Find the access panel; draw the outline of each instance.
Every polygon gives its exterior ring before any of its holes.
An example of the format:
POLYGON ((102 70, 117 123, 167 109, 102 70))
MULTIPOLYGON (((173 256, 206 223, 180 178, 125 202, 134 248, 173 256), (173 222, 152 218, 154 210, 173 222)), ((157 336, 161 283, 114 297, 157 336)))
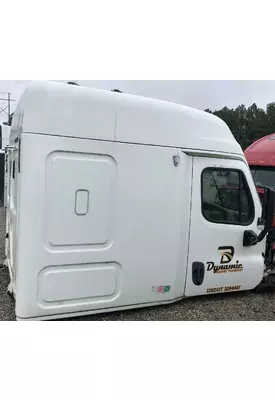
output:
POLYGON ((46 177, 47 192, 46 212, 46 242, 48 246, 58 247, 63 246, 98 246, 105 245, 109 239, 109 231, 110 215, 112 203, 112 191, 115 190, 116 176, 116 163, 114 159, 107 155, 60 152, 54 152, 47 158, 46 177))

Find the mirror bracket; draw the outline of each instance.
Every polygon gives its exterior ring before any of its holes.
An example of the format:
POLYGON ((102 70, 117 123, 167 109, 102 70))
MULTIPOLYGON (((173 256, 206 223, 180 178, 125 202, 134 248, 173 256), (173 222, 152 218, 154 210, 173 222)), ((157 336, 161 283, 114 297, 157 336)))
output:
POLYGON ((264 198, 262 206, 262 213, 261 217, 257 220, 258 225, 264 226, 264 228, 257 237, 256 233, 250 230, 245 230, 243 238, 243 246, 247 247, 255 245, 263 240, 267 234, 271 231, 272 227, 273 219, 275 208, 275 193, 274 189, 265 187, 261 187, 264 191, 264 198))

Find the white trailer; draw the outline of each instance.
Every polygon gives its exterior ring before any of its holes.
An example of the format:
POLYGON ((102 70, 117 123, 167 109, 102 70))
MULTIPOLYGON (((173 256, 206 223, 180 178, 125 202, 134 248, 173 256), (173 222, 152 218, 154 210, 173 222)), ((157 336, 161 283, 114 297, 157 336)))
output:
POLYGON ((253 289, 263 280, 265 266, 262 254, 265 250, 264 236, 271 226, 274 192, 267 189, 263 216, 259 198, 248 166, 242 151, 226 124, 214 116, 194 109, 162 101, 58 83, 36 82, 30 84, 23 95, 14 114, 8 156, 9 172, 7 226, 7 259, 11 280, 9 291, 16 299, 16 316, 18 320, 54 319, 171 303, 187 297, 213 293, 253 289), (258 225, 265 224, 264 230, 258 225))

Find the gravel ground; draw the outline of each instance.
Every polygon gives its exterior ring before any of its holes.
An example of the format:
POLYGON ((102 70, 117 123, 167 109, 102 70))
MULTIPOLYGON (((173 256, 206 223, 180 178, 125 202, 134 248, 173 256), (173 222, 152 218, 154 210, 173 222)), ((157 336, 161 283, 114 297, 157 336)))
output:
MULTIPOLYGON (((69 320, 87 320, 108 321, 112 320, 117 321, 184 321, 225 321, 229 320, 234 321, 270 321, 275 320, 275 291, 263 289, 263 291, 259 293, 246 292, 242 293, 233 293, 220 295, 216 295, 187 299, 175 304, 168 306, 162 306, 130 311, 111 313, 87 317, 75 318, 69 320)), ((14 307, 14 301, 5 293, 9 282, 8 270, 5 268, 0 268, 0 321, 4 321, 15 320, 14 307)), ((4 248, 5 222, 3 209, 0 209, 0 265, 4 260, 4 248)))

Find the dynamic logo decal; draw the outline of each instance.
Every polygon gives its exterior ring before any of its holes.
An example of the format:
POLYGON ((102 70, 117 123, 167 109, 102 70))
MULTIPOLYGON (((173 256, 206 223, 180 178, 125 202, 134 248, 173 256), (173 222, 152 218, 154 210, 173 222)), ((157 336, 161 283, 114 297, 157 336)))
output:
POLYGON ((207 262, 207 271, 213 271, 213 273, 218 273, 235 272, 239 272, 243 271, 243 266, 238 260, 234 263, 230 264, 233 259, 234 255, 234 248, 231 246, 222 246, 218 248, 218 250, 221 254, 220 265, 215 265, 215 263, 211 261, 207 262))
POLYGON ((234 256, 234 248, 230 246, 231 247, 224 246, 222 246, 218 248, 219 249, 217 250, 221 252, 221 259, 220 264, 226 264, 232 261, 232 260, 234 256))

